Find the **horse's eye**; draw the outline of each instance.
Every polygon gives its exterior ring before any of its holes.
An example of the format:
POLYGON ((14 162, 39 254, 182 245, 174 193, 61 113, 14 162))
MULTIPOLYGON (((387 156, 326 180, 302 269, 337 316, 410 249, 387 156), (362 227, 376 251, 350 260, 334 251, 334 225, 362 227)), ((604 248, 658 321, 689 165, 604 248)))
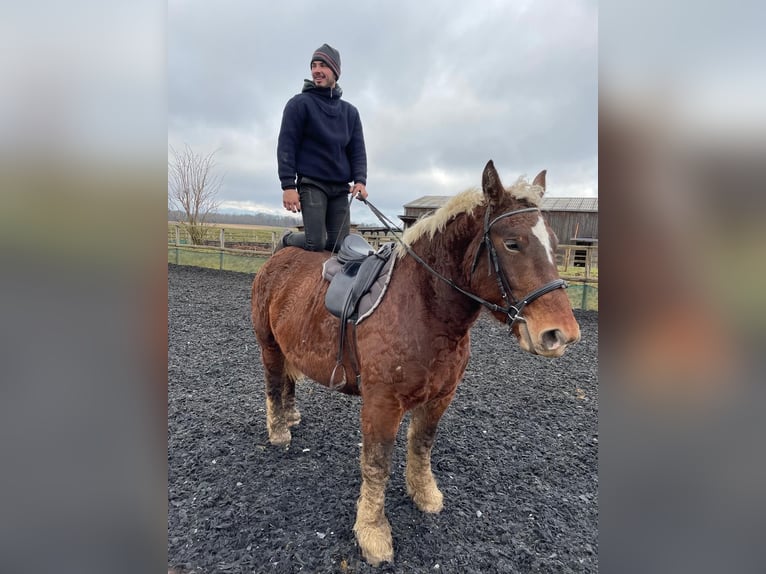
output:
POLYGON ((516 241, 512 240, 506 240, 504 243, 505 248, 509 251, 516 252, 520 251, 519 250, 519 245, 516 241))

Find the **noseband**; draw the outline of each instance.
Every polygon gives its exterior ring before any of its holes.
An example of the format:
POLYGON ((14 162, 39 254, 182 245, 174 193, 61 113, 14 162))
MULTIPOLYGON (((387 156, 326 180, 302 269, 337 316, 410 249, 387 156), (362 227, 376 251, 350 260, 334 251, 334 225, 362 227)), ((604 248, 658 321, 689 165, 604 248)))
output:
MULTIPOLYGON (((521 313, 525 306, 545 294, 560 288, 568 288, 567 282, 561 279, 554 280, 534 290, 518 300, 513 297, 512 288, 504 270, 500 265, 499 257, 494 245, 490 239, 490 231, 493 225, 500 220, 515 215, 528 212, 541 212, 538 208, 526 208, 507 212, 496 217, 490 221, 490 211, 489 206, 485 212, 484 225, 483 245, 487 247, 489 269, 494 269, 499 288, 503 299, 506 303, 507 307, 501 307, 477 297, 471 296, 490 310, 503 313, 507 318, 506 322, 512 327, 517 321, 526 322, 521 313)), ((471 269, 471 276, 477 266, 481 245, 475 255, 471 269)))

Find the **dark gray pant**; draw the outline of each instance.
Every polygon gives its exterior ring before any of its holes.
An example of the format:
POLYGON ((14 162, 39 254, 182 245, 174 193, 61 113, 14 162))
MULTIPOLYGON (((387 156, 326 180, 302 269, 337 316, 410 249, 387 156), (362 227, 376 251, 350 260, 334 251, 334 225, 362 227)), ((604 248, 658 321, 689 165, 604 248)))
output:
POLYGON ((287 236, 284 241, 285 245, 299 247, 311 251, 337 251, 343 239, 348 235, 350 226, 349 201, 349 184, 325 182, 302 176, 298 185, 304 229, 303 233, 293 233, 287 236))

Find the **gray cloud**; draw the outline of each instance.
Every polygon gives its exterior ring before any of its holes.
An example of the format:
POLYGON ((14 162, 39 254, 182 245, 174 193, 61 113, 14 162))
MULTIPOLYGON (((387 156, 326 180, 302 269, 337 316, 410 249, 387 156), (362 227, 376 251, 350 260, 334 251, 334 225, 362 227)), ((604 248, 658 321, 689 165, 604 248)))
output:
MULTIPOLYGON (((217 157, 226 177, 221 194, 224 200, 282 207, 276 168, 276 142, 283 107, 309 74, 310 54, 325 41, 341 51, 343 97, 360 109, 368 148, 370 200, 392 218, 401 213, 403 204, 425 194, 450 195, 479 183, 483 165, 492 157, 508 184, 524 173, 530 176, 548 168, 550 195, 597 194, 597 8, 595 2, 583 0, 564 3, 545 0, 524 5, 501 1, 474 3, 451 1, 348 3, 343 1, 262 3, 242 2, 217 3, 176 0, 168 5, 169 142, 176 146, 188 143, 200 151, 219 150, 217 157)), ((351 212, 356 221, 375 221, 361 204, 351 212)))

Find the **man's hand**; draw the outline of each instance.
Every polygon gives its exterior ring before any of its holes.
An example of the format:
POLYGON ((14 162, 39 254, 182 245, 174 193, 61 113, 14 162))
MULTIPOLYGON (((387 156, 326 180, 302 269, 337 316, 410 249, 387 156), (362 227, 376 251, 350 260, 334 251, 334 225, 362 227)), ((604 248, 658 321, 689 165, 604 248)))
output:
POLYGON ((360 200, 364 200, 367 199, 368 195, 365 184, 360 183, 356 183, 351 187, 350 192, 354 198, 355 197, 360 200))
POLYGON ((296 213, 301 211, 300 200, 298 191, 294 188, 283 189, 283 204, 285 208, 289 211, 296 213))

